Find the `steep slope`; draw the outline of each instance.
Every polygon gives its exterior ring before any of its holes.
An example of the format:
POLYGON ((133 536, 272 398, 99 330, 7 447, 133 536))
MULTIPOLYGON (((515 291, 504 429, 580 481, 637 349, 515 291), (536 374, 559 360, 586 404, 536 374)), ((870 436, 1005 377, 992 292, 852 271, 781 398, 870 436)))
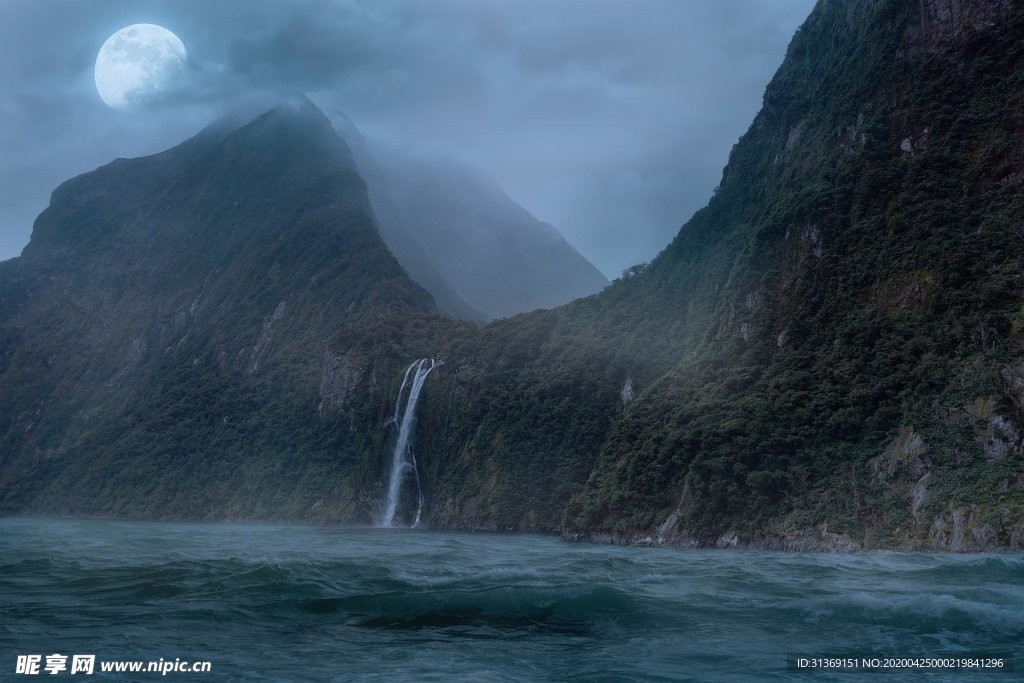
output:
POLYGON ((1021 445, 1024 374, 1021 219, 1024 166, 1021 57, 1024 13, 1019 3, 981 2, 823 0, 796 36, 752 126, 733 150, 717 194, 648 268, 586 301, 492 326, 462 352, 480 372, 462 385, 466 423, 438 452, 449 461, 440 478, 435 525, 556 527, 555 512, 590 463, 592 470, 560 521, 569 536, 653 542, 817 548, 890 547, 957 549, 1024 546, 1024 478, 1021 445))
POLYGON ((643 406, 618 425, 589 484, 566 516, 571 528, 728 544, 767 535, 776 544, 843 543, 836 531, 865 546, 958 548, 1024 545, 1019 404, 1021 280, 1021 167, 1020 7, 1004 3, 847 3, 821 3, 792 44, 786 62, 766 92, 765 107, 733 154, 716 200, 690 223, 652 269, 651 276, 678 277, 680 264, 692 272, 692 255, 733 243, 726 266, 708 284, 722 290, 692 352, 646 394, 643 406))
POLYGON ((550 225, 539 221, 507 195, 496 182, 463 165, 422 153, 368 144, 351 121, 338 111, 331 115, 339 132, 353 150, 361 174, 366 179, 382 237, 406 270, 435 297, 441 309, 459 318, 484 321, 542 308, 550 308, 598 292, 609 282, 550 225))
POLYGON ((389 357, 402 357, 403 341, 392 337, 392 328, 461 327, 437 317, 431 297, 408 278, 376 232, 364 184, 355 171, 350 152, 321 113, 306 101, 275 109, 236 130, 214 127, 172 150, 146 158, 118 161, 62 184, 35 225, 32 240, 22 257, 2 264, 3 306, 0 331, 0 501, 5 511, 213 517, 369 515, 371 510, 353 510, 364 486, 372 499, 380 484, 379 453, 385 449, 389 357), (361 353, 375 352, 381 366, 363 366, 361 353), (337 354, 331 342, 343 344, 347 354, 337 354))

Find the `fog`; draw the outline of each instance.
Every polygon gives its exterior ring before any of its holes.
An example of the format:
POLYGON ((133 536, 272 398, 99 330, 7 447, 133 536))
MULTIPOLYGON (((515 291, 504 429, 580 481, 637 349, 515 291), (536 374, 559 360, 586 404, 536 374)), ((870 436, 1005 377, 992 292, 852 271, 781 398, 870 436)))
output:
POLYGON ((298 89, 323 107, 343 110, 368 138, 457 159, 494 177, 516 201, 560 230, 567 240, 611 278, 634 263, 651 259, 710 196, 731 148, 759 108, 764 87, 782 60, 788 40, 812 8, 813 0, 690 2, 671 0, 415 0, 157 1, 74 3, 55 0, 11 0, 0 5, 0 84, 5 94, 0 106, 0 260, 18 255, 29 239, 32 223, 59 182, 119 157, 146 155, 176 144, 240 102, 252 108, 298 89), (92 82, 95 56, 106 37, 125 25, 142 22, 159 24, 177 33, 189 50, 190 66, 181 86, 145 109, 122 114, 104 106, 92 82))

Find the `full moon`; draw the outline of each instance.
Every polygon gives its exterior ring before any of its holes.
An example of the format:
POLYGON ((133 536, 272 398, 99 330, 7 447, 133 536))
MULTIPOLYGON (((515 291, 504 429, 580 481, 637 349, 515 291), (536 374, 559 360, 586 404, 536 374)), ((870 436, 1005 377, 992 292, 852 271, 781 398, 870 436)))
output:
POLYGON ((174 33, 158 25, 141 23, 128 26, 116 32, 105 41, 98 54, 95 66, 95 81, 98 93, 104 102, 113 109, 128 111, 149 100, 175 83, 182 75, 187 59, 187 54, 184 44, 174 33))

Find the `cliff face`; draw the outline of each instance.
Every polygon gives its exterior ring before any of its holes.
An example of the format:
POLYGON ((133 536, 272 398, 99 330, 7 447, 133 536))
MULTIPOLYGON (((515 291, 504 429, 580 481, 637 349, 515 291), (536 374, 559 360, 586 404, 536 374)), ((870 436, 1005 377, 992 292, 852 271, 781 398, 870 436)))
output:
POLYGON ((821 2, 793 40, 785 62, 767 89, 763 110, 734 149, 717 195, 682 231, 643 277, 671 281, 692 312, 681 362, 643 391, 611 433, 585 490, 574 499, 564 519, 568 532, 689 543, 786 547, 792 538, 837 534, 836 545, 960 549, 1024 545, 1024 472, 1021 458, 1018 372, 1022 351, 1021 136, 1021 6, 1004 2, 921 2, 821 2))
POLYGON ((964 39, 970 33, 992 28, 1013 5, 1013 0, 919 0, 917 25, 908 27, 907 34, 908 43, 916 48, 939 51, 949 47, 952 42, 964 39))
POLYGON ((365 191, 346 149, 318 114, 274 112, 228 135, 207 134, 163 155, 113 164, 58 188, 23 257, 0 265, 0 500, 5 511, 369 521, 378 513, 394 429, 389 422, 404 370, 415 357, 443 357, 420 397, 415 447, 432 526, 561 530, 570 537, 656 544, 829 549, 871 547, 961 550, 1024 547, 1024 222, 1023 9, 1018 2, 822 0, 795 37, 751 127, 734 148, 716 194, 654 261, 594 296, 477 328, 436 316, 429 296, 406 276, 373 228, 365 191))

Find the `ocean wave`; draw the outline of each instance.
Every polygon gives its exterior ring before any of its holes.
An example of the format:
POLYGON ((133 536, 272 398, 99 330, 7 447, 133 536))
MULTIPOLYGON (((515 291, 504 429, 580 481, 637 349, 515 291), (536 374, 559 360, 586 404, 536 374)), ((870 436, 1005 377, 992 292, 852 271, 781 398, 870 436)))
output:
POLYGON ((1011 636, 1024 636, 1024 612, 1019 605, 1003 605, 977 601, 945 593, 927 593, 896 595, 884 592, 874 593, 858 591, 828 598, 807 609, 818 615, 849 623, 879 624, 958 631, 966 634, 989 633, 1011 636))
POLYGON ((363 626, 389 628, 445 628, 465 626, 482 626, 500 629, 547 629, 583 631, 603 623, 641 622, 646 620, 642 602, 626 592, 609 586, 510 587, 482 585, 476 589, 375 593, 308 599, 299 604, 302 610, 316 614, 341 613, 363 626))
POLYGON ((944 581, 962 579, 976 585, 983 582, 1004 581, 1019 583, 1024 577, 1024 555, 1015 554, 1011 555, 992 555, 958 556, 951 560, 945 557, 936 557, 932 566, 908 570, 916 579, 927 578, 944 581))

